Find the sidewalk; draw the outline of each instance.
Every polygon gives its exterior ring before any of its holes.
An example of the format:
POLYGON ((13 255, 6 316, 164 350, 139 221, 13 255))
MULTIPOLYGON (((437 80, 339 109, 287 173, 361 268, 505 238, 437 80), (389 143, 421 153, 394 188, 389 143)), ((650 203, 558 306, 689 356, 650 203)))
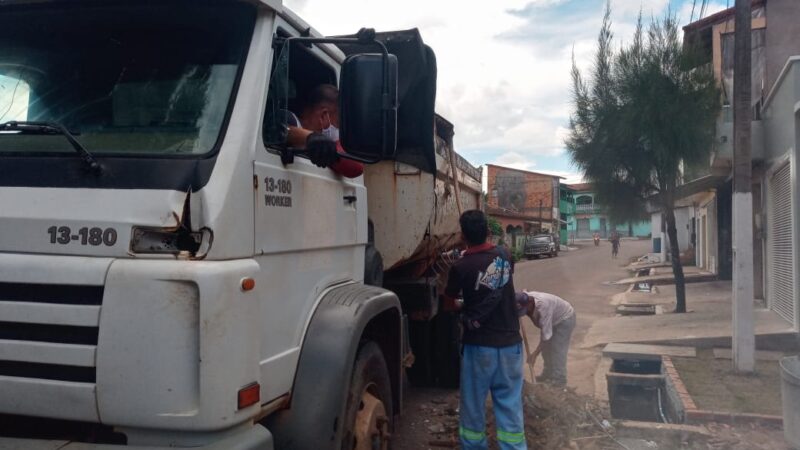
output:
MULTIPOLYGON (((640 267, 639 270, 649 268, 651 274, 637 277, 627 277, 613 282, 613 284, 624 285, 647 281, 652 285, 663 285, 674 284, 674 276, 671 266, 656 265, 652 266, 640 267)), ((683 269, 686 283, 694 283, 712 281, 716 279, 716 275, 712 273, 693 266, 684 266, 683 269)), ((628 271, 632 270, 632 266, 628 266, 628 271)))
MULTIPOLYGON (((655 294, 627 292, 612 297, 611 304, 644 304, 661 305, 664 314, 645 316, 619 316, 600 319, 593 323, 581 343, 580 348, 592 348, 615 342, 695 341, 714 338, 730 339, 732 315, 731 281, 713 281, 686 285, 687 307, 689 312, 682 314, 669 313, 674 309, 675 299, 675 286, 660 286, 655 294)), ((791 325, 771 310, 755 308, 755 335, 778 335, 794 333, 791 325)))

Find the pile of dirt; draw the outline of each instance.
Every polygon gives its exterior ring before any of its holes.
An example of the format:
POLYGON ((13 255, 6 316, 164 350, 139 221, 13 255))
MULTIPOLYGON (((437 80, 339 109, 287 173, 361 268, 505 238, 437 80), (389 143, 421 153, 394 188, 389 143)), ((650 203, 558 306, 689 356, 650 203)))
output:
MULTIPOLYGON (((548 450, 573 449, 594 449, 621 448, 614 440, 614 431, 609 412, 598 404, 593 398, 576 394, 573 389, 553 387, 545 384, 530 385, 526 383, 523 394, 525 422, 525 433, 529 448, 548 450)), ((435 424, 430 429, 436 437, 428 443, 434 447, 456 448, 458 444, 458 411, 451 406, 439 409, 432 419, 435 424)), ((491 449, 497 448, 494 420, 491 406, 487 410, 487 432, 491 449)))
POLYGON ((613 439, 613 427, 608 410, 603 408, 591 397, 579 395, 571 388, 559 388, 544 384, 526 384, 524 391, 524 409, 527 441, 529 448, 534 448, 547 450, 554 449, 574 448, 583 449, 618 448, 613 439))

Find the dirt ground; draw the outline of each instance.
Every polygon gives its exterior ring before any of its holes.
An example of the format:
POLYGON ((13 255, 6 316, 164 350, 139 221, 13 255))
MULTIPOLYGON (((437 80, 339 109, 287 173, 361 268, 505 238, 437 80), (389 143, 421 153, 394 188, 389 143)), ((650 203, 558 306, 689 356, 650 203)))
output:
MULTIPOLYGON (((614 444, 613 427, 608 410, 589 397, 577 394, 572 389, 556 388, 542 384, 536 385, 526 384, 523 396, 525 419, 525 434, 530 449, 555 450, 565 448, 592 449, 614 444)), ((438 390, 417 390, 414 395, 423 394, 428 401, 415 403, 414 410, 407 410, 402 425, 404 429, 413 432, 396 435, 395 448, 406 449, 441 448, 458 448, 458 393, 438 390), (427 440, 421 442, 417 437, 425 433, 427 440)), ((487 433, 491 449, 498 449, 497 445, 491 401, 487 401, 487 433)))
MULTIPOLYGON (((593 398, 575 393, 572 389, 554 388, 541 384, 533 386, 526 383, 524 398, 525 430, 528 448, 532 450, 606 450, 617 449, 640 450, 788 450, 781 429, 751 425, 732 426, 714 423, 705 425, 708 432, 701 435, 667 435, 637 431, 634 437, 625 432, 623 423, 612 419, 605 406, 597 403, 593 398)), ((395 435, 394 449, 458 449, 458 392, 432 389, 428 390, 417 389, 412 394, 413 405, 408 408, 399 426, 405 432, 395 435)), ((487 400, 487 431, 490 449, 497 450, 491 402, 487 400)))
POLYGON ((696 358, 673 358, 674 366, 699 409, 718 411, 778 415, 782 415, 781 402, 781 382, 779 364, 774 361, 757 361, 755 375, 739 375, 734 372, 730 359, 715 359, 711 350, 699 350, 696 358))
POLYGON ((723 424, 709 424, 707 427, 714 437, 706 443, 706 448, 713 450, 790 450, 790 448, 786 443, 781 429, 751 425, 745 425, 734 427, 723 424))

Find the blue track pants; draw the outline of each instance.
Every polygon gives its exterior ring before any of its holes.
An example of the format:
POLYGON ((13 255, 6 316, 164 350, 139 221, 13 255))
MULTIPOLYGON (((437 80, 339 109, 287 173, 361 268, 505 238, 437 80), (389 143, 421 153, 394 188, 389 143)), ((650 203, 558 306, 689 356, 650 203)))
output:
POLYGON ((521 343, 502 348, 470 345, 464 345, 461 374, 460 419, 460 441, 462 450, 488 449, 485 425, 485 403, 487 394, 491 392, 494 411, 498 443, 502 450, 518 450, 527 449, 524 432, 524 425, 522 404, 523 370, 524 357, 521 343))

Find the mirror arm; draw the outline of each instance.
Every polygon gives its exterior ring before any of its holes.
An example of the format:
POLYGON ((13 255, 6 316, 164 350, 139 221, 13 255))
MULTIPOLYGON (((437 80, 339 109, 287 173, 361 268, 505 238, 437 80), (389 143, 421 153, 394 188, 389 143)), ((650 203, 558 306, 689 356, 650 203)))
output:
POLYGON ((363 158, 358 156, 352 155, 346 152, 344 153, 339 153, 339 157, 344 159, 348 159, 365 164, 373 164, 377 163, 381 161, 380 159, 373 159, 363 158))

